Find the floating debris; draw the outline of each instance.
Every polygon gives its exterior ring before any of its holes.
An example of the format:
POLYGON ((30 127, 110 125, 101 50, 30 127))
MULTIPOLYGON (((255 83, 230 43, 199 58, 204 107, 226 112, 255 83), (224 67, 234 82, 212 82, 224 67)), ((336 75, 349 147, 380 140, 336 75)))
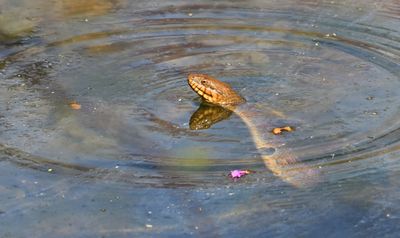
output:
POLYGON ((231 178, 236 179, 242 177, 251 173, 251 171, 247 170, 234 170, 229 172, 231 173, 229 174, 231 178))
POLYGON ((76 110, 80 110, 81 109, 81 105, 74 101, 75 102, 71 102, 69 105, 71 109, 76 110))
POLYGON ((336 37, 337 36, 336 33, 333 33, 329 34, 329 33, 324 36, 327 38, 332 37, 336 37))
POLYGON ((273 129, 272 132, 275 136, 276 135, 282 134, 283 131, 291 132, 294 131, 294 128, 289 126, 284 126, 286 127, 278 127, 273 129))

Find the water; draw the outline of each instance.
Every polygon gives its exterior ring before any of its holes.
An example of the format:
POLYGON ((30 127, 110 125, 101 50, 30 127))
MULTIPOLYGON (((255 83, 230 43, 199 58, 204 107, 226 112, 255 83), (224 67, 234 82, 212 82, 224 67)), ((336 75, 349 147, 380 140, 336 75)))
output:
POLYGON ((194 4, 181 1, 158 1, 134 2, 122 0, 80 1, 52 1, 0 1, 0 237, 124 237, 141 236, 250 237, 261 236, 284 237, 290 236, 313 237, 370 236, 395 237, 399 230, 399 140, 400 64, 399 3, 395 1, 252 1, 245 2, 207 1, 194 4), (206 73, 230 83, 248 102, 242 107, 248 107, 265 140, 278 141, 297 155, 296 162, 283 167, 283 173, 310 171, 311 182, 296 186, 273 174, 266 168, 244 122, 237 115, 227 113, 226 118, 204 130, 190 130, 189 119, 202 103, 185 81, 189 72, 206 73), (234 182, 226 176, 232 169, 250 169, 256 172, 234 182), (297 127, 294 132, 275 137, 270 132, 271 128, 288 124, 297 127), (73 102, 81 104, 81 110, 74 110, 68 105, 73 102))

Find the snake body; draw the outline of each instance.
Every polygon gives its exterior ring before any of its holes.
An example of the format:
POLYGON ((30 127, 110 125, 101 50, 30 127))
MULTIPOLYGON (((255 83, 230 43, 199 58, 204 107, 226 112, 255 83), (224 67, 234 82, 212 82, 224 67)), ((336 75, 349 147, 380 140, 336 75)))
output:
POLYGON ((275 175, 292 185, 299 186, 306 183, 305 177, 310 178, 304 171, 284 169, 286 165, 295 163, 297 159, 296 155, 287 148, 284 148, 279 144, 267 141, 263 139, 263 133, 258 130, 256 125, 253 121, 252 112, 251 114, 247 108, 240 105, 245 104, 246 100, 235 91, 230 85, 208 75, 204 74, 192 73, 188 75, 188 85, 206 102, 220 106, 234 112, 241 118, 248 128, 255 146, 259 152, 266 167, 275 175), (266 154, 265 151, 273 147, 274 153, 272 154, 266 154))

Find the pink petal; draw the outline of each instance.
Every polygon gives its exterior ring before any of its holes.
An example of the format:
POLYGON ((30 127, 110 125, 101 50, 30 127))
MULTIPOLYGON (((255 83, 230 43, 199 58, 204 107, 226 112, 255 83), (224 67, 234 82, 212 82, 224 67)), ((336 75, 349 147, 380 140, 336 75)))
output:
POLYGON ((230 172, 230 176, 233 178, 239 178, 245 175, 250 173, 249 171, 245 170, 234 170, 230 172))

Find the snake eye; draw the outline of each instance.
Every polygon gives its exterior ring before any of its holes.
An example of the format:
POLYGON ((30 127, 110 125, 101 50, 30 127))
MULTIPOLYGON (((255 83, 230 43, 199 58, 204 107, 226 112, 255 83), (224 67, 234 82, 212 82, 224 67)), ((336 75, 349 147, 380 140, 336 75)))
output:
POLYGON ((206 84, 206 80, 201 80, 201 82, 204 86, 206 84))

